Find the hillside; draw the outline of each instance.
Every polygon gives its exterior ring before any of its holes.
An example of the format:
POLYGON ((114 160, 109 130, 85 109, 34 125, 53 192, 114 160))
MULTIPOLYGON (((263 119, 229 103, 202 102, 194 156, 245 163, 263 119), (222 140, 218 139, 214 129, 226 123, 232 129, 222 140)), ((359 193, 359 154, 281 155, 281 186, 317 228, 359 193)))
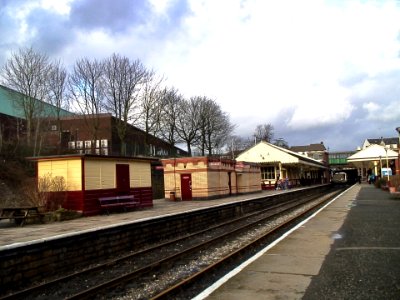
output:
POLYGON ((33 167, 32 163, 22 160, 15 160, 5 159, 1 158, 0 163, 0 207, 27 205, 31 204, 27 199, 26 194, 31 192, 34 188, 34 174, 33 167))

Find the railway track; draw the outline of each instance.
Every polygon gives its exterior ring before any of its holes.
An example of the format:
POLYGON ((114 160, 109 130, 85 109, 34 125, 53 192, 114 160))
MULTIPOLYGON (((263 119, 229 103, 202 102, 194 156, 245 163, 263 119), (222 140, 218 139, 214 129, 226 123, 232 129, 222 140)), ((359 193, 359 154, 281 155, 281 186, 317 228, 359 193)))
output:
POLYGON ((217 272, 233 262, 241 259, 252 249, 264 243, 266 239, 311 210, 340 193, 336 190, 328 194, 319 194, 292 201, 276 204, 261 211, 245 215, 239 218, 181 237, 134 252, 125 255, 98 265, 46 282, 41 283, 24 290, 1 297, 0 299, 81 299, 91 298, 108 299, 124 299, 124 295, 129 295, 129 299, 166 299, 171 297, 184 299, 192 297, 187 295, 201 289, 201 285, 197 284, 201 279, 214 277, 217 272), (176 296, 185 291, 185 296, 176 296), (195 286, 192 290, 188 286, 195 286))

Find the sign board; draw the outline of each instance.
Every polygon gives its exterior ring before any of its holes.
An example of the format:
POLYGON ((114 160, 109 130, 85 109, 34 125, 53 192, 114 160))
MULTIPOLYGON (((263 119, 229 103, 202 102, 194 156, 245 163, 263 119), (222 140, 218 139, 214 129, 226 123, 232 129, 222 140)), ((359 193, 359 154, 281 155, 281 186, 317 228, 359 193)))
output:
POLYGON ((390 168, 382 168, 382 176, 392 176, 392 169, 390 168))

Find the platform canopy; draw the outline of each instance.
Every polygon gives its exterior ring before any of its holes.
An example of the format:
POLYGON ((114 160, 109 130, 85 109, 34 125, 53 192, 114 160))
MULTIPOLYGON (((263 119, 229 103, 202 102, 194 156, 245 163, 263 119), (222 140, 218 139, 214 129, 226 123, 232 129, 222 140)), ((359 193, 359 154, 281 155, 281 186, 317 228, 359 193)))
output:
POLYGON ((285 165, 294 164, 314 167, 320 169, 326 169, 326 166, 320 162, 311 158, 278 146, 269 143, 262 141, 240 154, 236 159, 237 161, 241 161, 257 163, 259 164, 276 163, 287 164, 285 165))
POLYGON ((359 151, 356 153, 348 157, 347 160, 350 164, 351 163, 374 161, 379 161, 386 158, 391 160, 393 159, 397 159, 399 155, 398 153, 390 149, 387 149, 383 146, 377 144, 373 144, 366 148, 366 149, 359 151))

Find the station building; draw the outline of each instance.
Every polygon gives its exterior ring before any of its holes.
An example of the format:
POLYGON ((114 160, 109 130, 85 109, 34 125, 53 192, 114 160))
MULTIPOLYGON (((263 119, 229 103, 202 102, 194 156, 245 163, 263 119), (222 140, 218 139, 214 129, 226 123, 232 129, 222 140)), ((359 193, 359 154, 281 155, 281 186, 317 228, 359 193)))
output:
POLYGON ((264 141, 262 141, 242 153, 235 159, 238 161, 242 161, 260 164, 260 181, 263 189, 273 189, 278 179, 288 179, 289 186, 294 186, 312 184, 328 183, 330 179, 329 176, 329 170, 327 164, 285 148, 280 147, 264 141))
MULTIPOLYGON (((121 156, 123 146, 125 147, 124 156, 129 157, 150 157, 155 158, 188 156, 188 152, 173 145, 130 124, 127 124, 124 145, 118 136, 117 126, 120 121, 109 113, 93 115, 79 115, 56 107, 48 103, 32 98, 31 103, 35 108, 35 116, 41 119, 40 144, 40 155, 80 155, 121 156)), ((27 123, 23 108, 23 104, 27 96, 5 86, 0 85, 0 150, 14 151, 15 146, 23 143, 27 134, 27 123)), ((156 167, 161 164, 156 160, 152 164, 153 198, 161 198, 164 194, 163 173, 156 167)))
POLYGON ((400 174, 399 157, 399 153, 395 151, 390 148, 383 145, 377 144, 370 144, 370 145, 348 157, 347 161, 353 165, 358 169, 358 173, 364 181, 366 180, 368 175, 373 174, 380 177, 387 176, 389 177, 396 174, 400 174))
POLYGON ((328 161, 328 152, 323 142, 319 143, 317 143, 301 146, 293 146, 288 149, 292 151, 313 159, 318 161, 326 165, 328 161))
POLYGON ((102 211, 99 203, 99 198, 104 197, 110 197, 128 195, 133 195, 135 200, 140 203, 141 207, 153 207, 151 164, 155 159, 124 157, 105 156, 85 154, 76 154, 74 155, 66 155, 28 158, 36 162, 38 191, 49 199, 46 204, 50 204, 56 200, 63 208, 80 212, 86 216, 99 214, 102 211))
POLYGON ((188 157, 184 158, 177 158, 161 159, 164 170, 165 197, 174 200, 195 200, 212 199, 241 194, 259 192, 261 191, 260 179, 260 167, 256 164, 245 162, 237 162, 233 160, 208 157, 188 157))

